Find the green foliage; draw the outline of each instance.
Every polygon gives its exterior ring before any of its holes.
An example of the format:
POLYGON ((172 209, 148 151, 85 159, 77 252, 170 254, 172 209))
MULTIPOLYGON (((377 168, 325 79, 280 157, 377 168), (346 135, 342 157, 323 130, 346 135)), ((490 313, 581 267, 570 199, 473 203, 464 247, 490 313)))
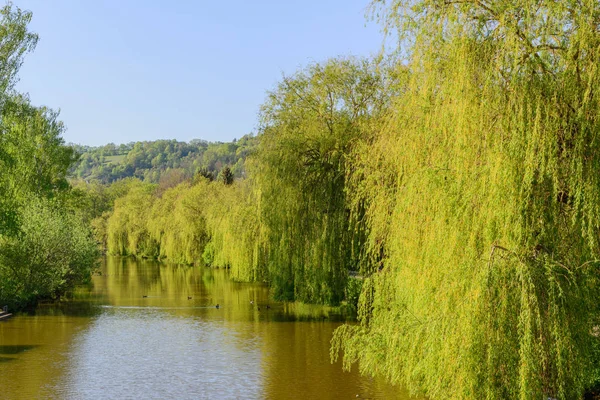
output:
POLYGON ((18 308, 33 305, 41 298, 53 298, 59 296, 79 282, 88 280, 98 254, 96 246, 85 223, 84 211, 81 205, 79 193, 72 191, 66 179, 67 172, 75 157, 73 149, 64 145, 61 135, 64 129, 63 125, 58 119, 58 113, 44 107, 33 107, 26 96, 15 93, 14 86, 24 55, 35 47, 38 37, 26 29, 32 13, 21 11, 9 3, 0 10, 0 232, 0 303, 18 308))
POLYGON ((591 350, 593 361, 593 370, 591 371, 590 382, 588 388, 593 389, 598 393, 600 390, 600 339, 599 335, 600 333, 596 327, 596 331, 594 333, 595 340, 593 340, 593 344, 591 350))
POLYGON ((24 55, 34 49, 38 40, 38 36, 34 33, 28 31, 27 26, 31 20, 32 14, 28 11, 23 11, 14 6, 9 2, 0 9, 0 38, 2 39, 0 43, 0 90, 1 104, 5 101, 7 96, 12 90, 17 80, 17 74, 23 62, 24 55))
POLYGON ((114 209, 110 215, 106 223, 107 243, 107 248, 110 254, 117 255, 134 255, 153 258, 158 257, 159 253, 159 247, 157 241, 151 237, 147 224, 147 219, 148 213, 152 206, 154 201, 153 193, 156 187, 155 185, 144 183, 138 180, 132 180, 126 194, 120 197, 115 200, 114 209))
POLYGON ((18 230, 18 211, 20 204, 33 194, 40 197, 51 198, 55 197, 61 192, 67 191, 69 187, 66 177, 67 169, 74 159, 73 150, 63 145, 63 141, 60 135, 64 129, 62 123, 57 120, 57 113, 47 109, 34 107, 23 96, 15 95, 5 99, 0 114, 2 118, 2 134, 0 138, 0 152, 3 156, 0 160, 0 187, 2 194, 0 198, 0 233, 15 234, 18 230))
POLYGON ((169 259, 170 261, 189 264, 199 262, 202 257, 203 250, 208 238, 205 221, 202 212, 204 199, 197 196, 197 191, 206 188, 206 182, 201 182, 192 189, 188 183, 182 184, 163 193, 160 198, 155 200, 148 223, 148 227, 152 238, 160 244, 160 257, 169 259))
POLYGON ((354 204, 365 206, 368 224, 370 261, 384 267, 365 281, 359 305, 360 325, 338 328, 332 342, 332 356, 342 349, 346 368, 358 361, 361 372, 384 376, 430 398, 538 399, 545 397, 564 399, 580 398, 593 377, 592 328, 598 324, 598 275, 600 211, 600 187, 599 108, 597 92, 600 33, 597 28, 600 6, 596 1, 522 1, 398 1, 374 3, 389 28, 397 27, 402 35, 402 68, 407 70, 402 88, 380 133, 359 152, 351 179, 356 189, 354 204))
POLYGON ((264 229, 260 223, 257 194, 254 189, 252 180, 239 180, 230 185, 214 184, 210 186, 211 192, 209 199, 205 204, 204 213, 210 238, 209 246, 212 257, 211 265, 228 267, 232 270, 230 276, 235 280, 244 281, 261 281, 268 280, 264 247, 264 229))
POLYGON ((255 173, 260 195, 261 224, 265 224, 269 278, 272 283, 276 299, 335 304, 343 300, 348 270, 356 268, 355 250, 359 233, 350 223, 346 195, 346 172, 348 157, 354 145, 369 134, 373 124, 389 102, 388 93, 383 90, 386 85, 383 75, 368 60, 334 59, 322 64, 315 64, 284 80, 270 95, 262 110, 262 126, 255 173))
POLYGON ((358 309, 358 305, 363 285, 363 280, 358 278, 351 277, 347 280, 347 284, 345 290, 345 297, 349 311, 356 316, 358 309))
POLYGON ((219 174, 219 179, 222 183, 226 185, 230 185, 233 183, 234 177, 234 176, 231 170, 228 166, 227 166, 223 168, 219 174))
MULTIPOLYGON (((18 103, 25 103, 25 101, 15 97, 12 90, 17 79, 17 75, 23 60, 24 55, 35 47, 38 37, 27 30, 27 25, 31 19, 31 13, 22 11, 14 7, 9 3, 0 9, 0 113, 2 120, 6 118, 19 123, 17 116, 19 109, 18 103)), ((2 131, 0 131, 0 194, 0 222, 0 234, 7 232, 15 233, 18 229, 17 212, 19 200, 12 186, 19 183, 18 179, 14 179, 13 173, 22 170, 25 166, 15 159, 19 157, 19 132, 25 128, 22 124, 14 129, 8 124, 2 123, 2 131)))
POLYGON ((78 162, 71 169, 72 176, 89 182, 97 181, 106 184, 126 178, 136 177, 150 183, 158 183, 166 189, 184 181, 198 174, 205 176, 216 177, 224 167, 230 165, 235 166, 230 170, 234 176, 240 177, 245 174, 244 163, 247 156, 252 153, 258 140, 249 134, 231 143, 209 142, 198 140, 194 140, 188 143, 171 140, 162 140, 124 144, 117 146, 112 143, 101 147, 89 147, 73 145, 74 150, 81 155, 78 162))
POLYGON ((39 298, 55 298, 78 283, 88 280, 98 257, 98 250, 95 242, 91 237, 88 227, 78 218, 58 205, 46 201, 34 200, 21 209, 19 234, 9 237, 0 237, 0 303, 9 305, 11 309, 33 305, 39 298))
POLYGON ((198 177, 198 179, 203 178, 210 180, 208 181, 212 181, 215 179, 214 174, 207 169, 208 168, 202 167, 197 173, 196 177, 198 177))
POLYGON ((206 266, 212 266, 214 262, 215 257, 214 252, 214 247, 212 242, 208 242, 203 251, 202 258, 203 261, 206 266))
POLYGON ((172 262, 190 264, 202 262, 218 267, 231 267, 232 275, 235 279, 248 281, 263 279, 264 275, 259 269, 259 260, 258 253, 261 242, 258 237, 258 212, 248 185, 244 181, 227 185, 206 179, 199 179, 193 184, 186 182, 162 192, 156 186, 138 181, 131 181, 129 190, 115 201, 114 210, 94 222, 98 230, 105 230, 107 247, 110 254, 167 259, 172 262))

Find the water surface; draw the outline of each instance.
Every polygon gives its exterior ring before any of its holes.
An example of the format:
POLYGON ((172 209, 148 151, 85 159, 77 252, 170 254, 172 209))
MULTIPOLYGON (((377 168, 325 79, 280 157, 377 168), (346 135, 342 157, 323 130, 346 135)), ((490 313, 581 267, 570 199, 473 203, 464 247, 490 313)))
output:
POLYGON ((174 265, 120 258, 107 258, 103 263, 100 275, 94 276, 91 285, 78 289, 73 300, 54 305, 41 305, 33 315, 20 315, 0 324, 0 379, 2 383, 1 398, 14 399, 162 399, 167 398, 190 399, 409 399, 404 392, 381 381, 361 376, 355 371, 343 373, 340 363, 330 364, 329 345, 333 330, 346 318, 329 308, 294 304, 282 304, 269 301, 268 290, 264 285, 236 283, 228 279, 227 271, 174 265))

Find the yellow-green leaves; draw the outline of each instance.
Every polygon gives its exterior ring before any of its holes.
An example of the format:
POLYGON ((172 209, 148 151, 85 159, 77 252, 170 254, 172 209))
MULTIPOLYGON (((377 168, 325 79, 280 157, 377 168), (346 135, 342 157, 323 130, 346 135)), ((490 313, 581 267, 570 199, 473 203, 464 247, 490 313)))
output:
POLYGON ((431 398, 579 398, 591 378, 592 327, 598 316, 597 298, 598 274, 600 212, 600 165, 598 97, 590 85, 598 86, 599 3, 590 1, 472 1, 405 1, 377 2, 388 26, 402 30, 401 43, 408 80, 371 145, 362 147, 364 153, 357 155, 358 174, 351 174, 356 204, 366 207, 371 258, 383 266, 369 289, 362 292, 362 327, 339 330, 333 343, 365 372, 381 374, 431 398))
POLYGON ((348 271, 359 267, 356 259, 358 236, 362 233, 351 224, 346 181, 348 158, 357 144, 371 134, 373 121, 386 109, 390 94, 384 91, 386 84, 385 76, 368 60, 334 59, 322 64, 314 64, 290 77, 286 77, 270 95, 262 110, 262 127, 255 167, 252 171, 260 194, 260 209, 261 223, 265 226, 269 278, 272 283, 276 297, 322 303, 337 303, 343 299, 348 271))

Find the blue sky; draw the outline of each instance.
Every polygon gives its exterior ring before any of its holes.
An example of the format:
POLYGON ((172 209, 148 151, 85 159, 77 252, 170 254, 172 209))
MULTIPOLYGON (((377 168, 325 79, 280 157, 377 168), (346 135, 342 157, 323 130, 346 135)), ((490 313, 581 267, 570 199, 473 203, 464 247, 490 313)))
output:
POLYGON ((90 145, 161 139, 229 141, 255 131, 259 106, 284 73, 290 74, 309 63, 343 55, 370 56, 380 49, 382 38, 378 24, 364 18, 368 0, 280 0, 276 1, 132 0, 13 0, 16 6, 34 12, 30 29, 41 36, 35 51, 26 57, 17 87, 19 91, 28 92, 33 103, 61 110, 61 118, 68 128, 63 137, 68 142, 90 145))

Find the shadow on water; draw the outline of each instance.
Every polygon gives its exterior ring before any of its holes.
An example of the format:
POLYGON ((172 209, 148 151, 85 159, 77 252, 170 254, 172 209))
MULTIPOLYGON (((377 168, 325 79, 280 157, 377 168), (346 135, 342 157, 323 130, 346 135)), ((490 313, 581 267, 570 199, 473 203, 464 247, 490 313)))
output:
POLYGON ((0 354, 17 354, 39 347, 38 345, 0 345, 0 354))
POLYGON ((4 357, 0 356, 0 363, 1 363, 12 361, 16 359, 14 358, 8 357, 4 357))

